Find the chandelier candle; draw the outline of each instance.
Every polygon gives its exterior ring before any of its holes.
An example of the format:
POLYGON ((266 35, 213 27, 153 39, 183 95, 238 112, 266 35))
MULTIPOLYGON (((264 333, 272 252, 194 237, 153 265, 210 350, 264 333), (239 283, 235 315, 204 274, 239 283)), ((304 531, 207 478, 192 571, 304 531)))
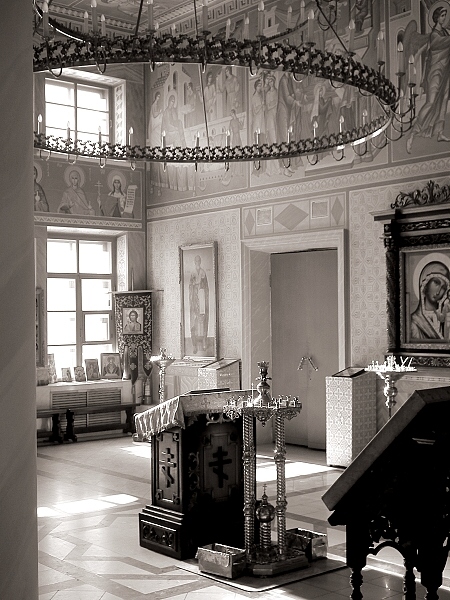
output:
POLYGON ((311 9, 308 13, 307 35, 307 42, 311 44, 315 43, 314 42, 314 11, 311 9))
POLYGON ((263 36, 264 24, 264 2, 261 0, 260 1, 258 5, 258 34, 259 36, 263 36))
POLYGON ((43 34, 44 38, 48 38, 49 36, 49 25, 48 4, 45 0, 42 5, 43 19, 43 34))
POLYGON ((91 8, 92 28, 94 33, 97 33, 98 29, 97 10, 97 0, 91 0, 91 8))
POLYGON ((153 21, 153 0, 147 0, 147 4, 148 22, 148 31, 149 33, 153 31, 154 30, 153 21))

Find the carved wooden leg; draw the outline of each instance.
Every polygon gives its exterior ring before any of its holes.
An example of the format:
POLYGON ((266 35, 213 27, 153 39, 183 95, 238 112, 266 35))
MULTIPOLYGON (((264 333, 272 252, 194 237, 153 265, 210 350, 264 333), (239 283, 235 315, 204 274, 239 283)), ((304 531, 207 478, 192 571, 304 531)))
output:
POLYGON ((124 427, 123 430, 124 433, 134 433, 135 430, 134 425, 134 412, 132 408, 127 408, 125 409, 126 415, 126 422, 124 427))
POLYGON ((347 565, 351 570, 350 583, 352 588, 352 592, 350 596, 351 600, 361 600, 363 596, 361 589, 363 581, 362 571, 366 564, 368 550, 370 545, 368 533, 368 529, 365 523, 354 521, 348 523, 346 528, 347 556, 347 565))
POLYGON ((427 591, 424 597, 425 600, 438 600, 439 598, 438 591, 439 587, 435 588, 433 588, 427 587, 426 589, 427 591))
POLYGON ((416 600, 416 585, 414 571, 414 561, 409 559, 405 559, 404 562, 405 570, 405 574, 403 580, 403 596, 404 600, 416 600))
POLYGON ((351 600, 362 600, 363 596, 361 590, 362 582, 363 584, 362 568, 352 568, 350 579, 350 583, 352 587, 352 592, 350 596, 351 600))
POLYGON ((425 600, 439 600, 438 591, 443 582, 442 576, 445 566, 448 552, 444 543, 443 535, 431 535, 429 534, 427 538, 419 548, 421 583, 426 588, 425 600))
POLYGON ((64 438, 66 441, 71 440, 75 443, 77 441, 77 437, 74 432, 74 413, 68 409, 66 412, 66 421, 67 419, 66 432, 64 438))
POLYGON ((56 413, 52 415, 52 433, 49 439, 49 441, 54 442, 63 443, 63 438, 60 420, 60 417, 58 413, 56 413))

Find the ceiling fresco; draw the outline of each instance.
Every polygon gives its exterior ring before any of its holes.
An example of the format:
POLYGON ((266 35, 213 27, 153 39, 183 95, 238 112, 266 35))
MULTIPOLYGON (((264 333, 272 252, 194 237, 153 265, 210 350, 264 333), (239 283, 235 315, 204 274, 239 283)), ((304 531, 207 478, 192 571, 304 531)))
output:
MULTIPOLYGON (((97 0, 97 10, 99 14, 104 14, 106 18, 134 23, 138 15, 141 0, 97 0)), ((155 19, 163 22, 167 19, 180 17, 192 11, 193 5, 193 0, 182 1, 178 0, 154 0, 153 7, 155 19)), ((91 0, 62 0, 52 1, 48 1, 50 14, 54 15, 58 13, 67 15, 67 11, 74 11, 83 13, 86 11, 89 13, 91 9, 91 0)), ((147 4, 147 0, 144 0, 142 8, 142 18, 146 19, 147 4)))

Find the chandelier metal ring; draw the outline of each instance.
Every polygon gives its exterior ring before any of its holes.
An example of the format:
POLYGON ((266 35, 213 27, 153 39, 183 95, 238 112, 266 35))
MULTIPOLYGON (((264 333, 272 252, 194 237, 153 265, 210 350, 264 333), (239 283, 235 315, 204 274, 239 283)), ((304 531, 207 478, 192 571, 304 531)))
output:
MULTIPOLYGON (((298 47, 289 43, 286 38, 279 35, 269 38, 262 36, 255 40, 226 39, 206 32, 197 36, 164 34, 158 36, 153 30, 142 36, 109 38, 98 34, 84 35, 66 30, 51 19, 50 24, 65 36, 66 40, 46 40, 40 45, 34 47, 33 72, 49 71, 55 77, 66 68, 94 66, 103 74, 107 64, 128 63, 149 64, 152 70, 157 63, 196 63, 202 65, 228 65, 248 68, 251 74, 258 69, 290 72, 295 76, 311 76, 330 81, 332 85, 350 85, 366 96, 374 96, 381 108, 379 115, 352 129, 322 136, 297 140, 241 146, 172 147, 144 146, 67 139, 34 132, 34 147, 40 150, 94 158, 130 161, 134 167, 137 161, 171 163, 186 163, 252 161, 291 158, 304 155, 312 158, 311 165, 318 153, 363 144, 386 130, 392 122, 399 99, 398 89, 382 72, 382 66, 377 70, 355 60, 352 53, 340 54, 320 50, 312 43, 305 43, 298 47)), ((288 36, 297 27, 283 34, 288 36)))

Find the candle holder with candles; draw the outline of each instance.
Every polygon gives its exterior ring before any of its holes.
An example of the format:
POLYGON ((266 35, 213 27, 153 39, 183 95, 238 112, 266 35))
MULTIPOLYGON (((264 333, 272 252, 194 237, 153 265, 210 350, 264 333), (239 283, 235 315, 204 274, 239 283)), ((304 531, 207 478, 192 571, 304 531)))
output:
POLYGON ((376 373, 380 378, 384 379, 384 388, 383 392, 386 399, 385 403, 388 409, 388 415, 391 419, 392 410, 396 403, 395 397, 398 392, 395 383, 408 372, 414 372, 418 370, 412 366, 411 367, 412 357, 401 359, 402 360, 401 364, 397 364, 395 355, 388 355, 384 363, 373 362, 365 368, 365 371, 371 371, 376 373))
POLYGON ((244 534, 247 568, 255 576, 270 576, 308 566, 308 561, 304 553, 294 548, 288 548, 286 541, 286 511, 285 456, 286 452, 285 433, 285 419, 292 419, 300 413, 302 405, 297 397, 287 396, 271 397, 268 373, 268 362, 263 361, 258 363, 260 374, 256 392, 252 389, 251 396, 230 399, 223 408, 224 415, 233 420, 242 416, 243 428, 244 506, 244 534), (258 516, 256 508, 256 454, 254 425, 256 419, 264 425, 274 418, 275 432, 275 440, 274 459, 276 467, 277 493, 275 510, 277 535, 277 543, 272 545, 265 534, 263 552, 255 542, 255 523, 258 516))
POLYGON ((171 355, 166 355, 166 348, 160 348, 160 356, 152 356, 150 360, 159 367, 159 402, 163 402, 165 399, 165 379, 166 369, 174 362, 175 358, 171 355))

